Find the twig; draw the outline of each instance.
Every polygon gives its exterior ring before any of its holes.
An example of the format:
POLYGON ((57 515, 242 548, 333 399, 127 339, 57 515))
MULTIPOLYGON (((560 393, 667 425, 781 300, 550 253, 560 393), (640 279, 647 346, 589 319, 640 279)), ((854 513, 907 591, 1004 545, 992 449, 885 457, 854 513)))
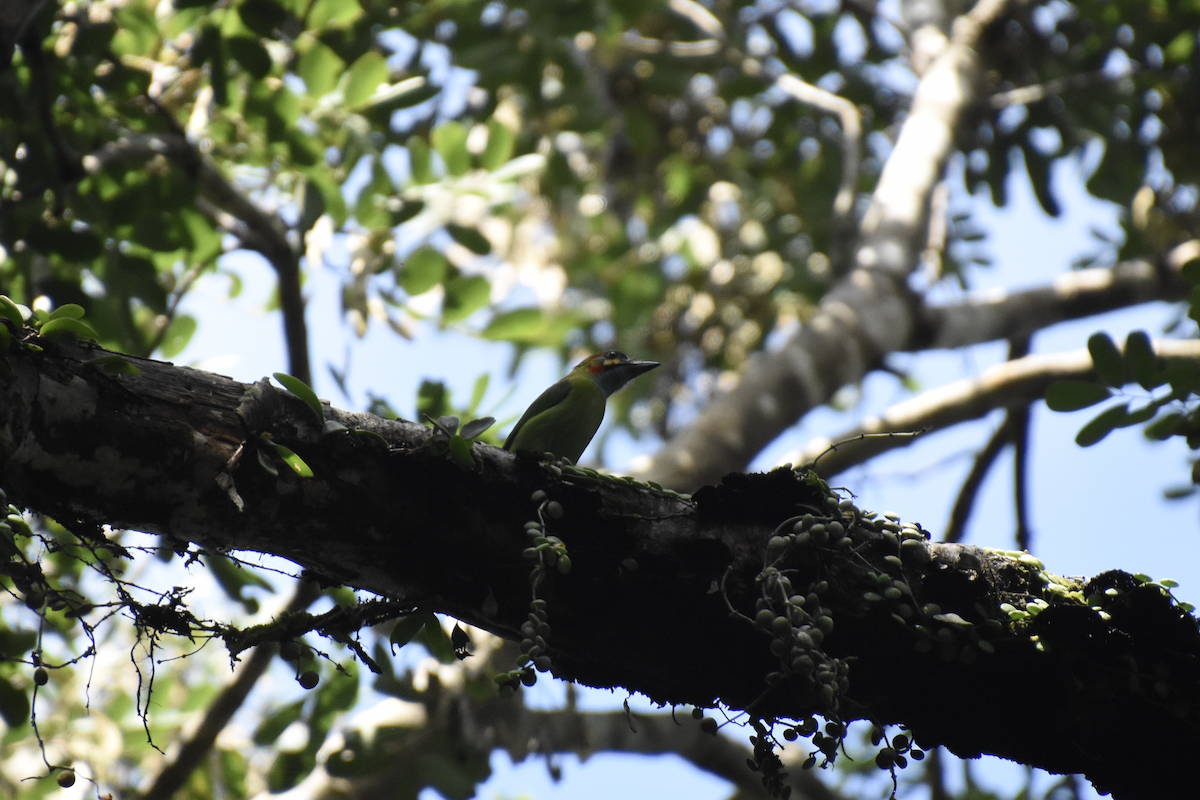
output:
POLYGON ((994 94, 987 100, 991 108, 998 110, 1010 106, 1031 104, 1050 97, 1112 83, 1119 79, 1130 76, 1137 68, 1133 68, 1118 75, 1109 75, 1102 71, 1094 71, 1051 80, 1044 83, 1014 89, 994 94))
MULTIPOLYGON (((167 800, 179 790, 211 750, 217 737, 243 703, 251 690, 270 665, 277 648, 269 645, 259 645, 243 663, 234 680, 219 693, 208 707, 200 724, 159 773, 148 790, 143 794, 141 800, 167 800)), ((292 612, 303 610, 319 596, 319 590, 311 581, 303 581, 298 584, 286 610, 292 612)))
MULTIPOLYGON (((844 444, 827 456, 823 477, 829 478, 880 454, 909 443, 909 439, 900 437, 868 437, 864 434, 896 433, 924 429, 934 431, 982 417, 994 409, 1023 407, 1040 399, 1051 382, 1065 378, 1086 379, 1094 372, 1091 357, 1086 348, 1065 353, 1045 355, 1031 355, 991 367, 976 377, 962 380, 925 392, 918 396, 893 406, 878 416, 870 417, 835 438, 844 444), (845 447, 845 440, 861 439, 860 447, 845 447)), ((1200 360, 1200 340, 1155 340, 1152 345, 1159 358, 1200 360)), ((832 440, 826 436, 810 440, 800 451, 788 454, 781 460, 799 464, 811 462, 829 448, 832 440)))

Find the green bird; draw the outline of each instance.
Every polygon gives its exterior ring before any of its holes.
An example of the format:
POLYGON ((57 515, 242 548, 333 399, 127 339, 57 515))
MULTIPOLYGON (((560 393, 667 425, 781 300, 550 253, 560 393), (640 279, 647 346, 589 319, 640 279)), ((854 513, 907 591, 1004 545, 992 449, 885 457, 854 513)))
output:
POLYGON ((504 449, 512 451, 549 452, 559 457, 577 461, 597 431, 604 417, 607 398, 638 376, 658 366, 660 362, 631 360, 623 353, 611 350, 590 356, 581 362, 565 377, 544 391, 523 414, 504 443, 504 449))

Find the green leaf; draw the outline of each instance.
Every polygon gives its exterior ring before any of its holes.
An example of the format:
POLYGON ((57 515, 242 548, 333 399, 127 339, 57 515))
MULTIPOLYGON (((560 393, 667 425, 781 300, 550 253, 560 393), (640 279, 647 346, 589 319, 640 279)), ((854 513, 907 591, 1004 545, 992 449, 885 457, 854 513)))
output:
POLYGON ((461 432, 461 437, 466 440, 473 440, 483 433, 495 423, 495 418, 490 416, 472 420, 463 425, 461 432))
POLYGON ((4 676, 0 674, 0 716, 9 728, 14 729, 21 727, 29 723, 30 705, 29 698, 23 690, 19 689, 4 676))
POLYGON ((345 62, 330 48, 322 42, 314 40, 308 50, 300 57, 296 73, 304 80, 309 96, 318 98, 326 94, 336 86, 345 68, 345 62))
POLYGON ((1122 354, 1108 334, 1103 332, 1097 332, 1090 337, 1087 346, 1092 358, 1095 369, 1100 378, 1113 387, 1119 388, 1130 380, 1122 354))
POLYGON ((521 308, 495 316, 483 330, 482 335, 485 339, 496 341, 510 341, 517 342, 528 341, 532 338, 542 329, 544 321, 544 314, 539 308, 521 308))
POLYGON ((177 314, 169 323, 162 339, 159 350, 164 359, 171 360, 181 354, 187 346, 197 329, 197 320, 189 314, 177 314))
POLYGON ((98 338, 98 334, 86 323, 80 320, 66 317, 51 319, 41 326, 40 334, 52 339, 63 336, 73 336, 94 341, 98 338))
POLYGON ((1173 412, 1164 415, 1155 420, 1146 427, 1143 432, 1146 437, 1153 440, 1163 441, 1174 435, 1179 434, 1182 430, 1183 415, 1177 412, 1173 412))
POLYGON ((1122 426, 1128 415, 1128 403, 1111 407, 1102 412, 1083 427, 1077 435, 1075 441, 1080 447, 1089 447, 1104 439, 1113 430, 1122 426))
POLYGON ((307 25, 309 30, 321 30, 327 28, 343 28, 352 24, 362 17, 364 12, 357 0, 317 0, 307 18, 307 25))
POLYGON ((141 371, 126 358, 119 355, 113 354, 89 360, 85 363, 100 369, 109 374, 140 375, 141 371))
POLYGON ((272 67, 272 61, 267 50, 257 39, 246 36, 235 36, 226 39, 225 43, 232 57, 256 80, 261 80, 268 76, 272 67))
POLYGON ((1143 331, 1134 331, 1127 336, 1125 348, 1125 360, 1135 381, 1145 389, 1150 390, 1161 384, 1155 379, 1158 372, 1158 359, 1155 353, 1149 336, 1143 331))
POLYGON ((269 745, 275 741, 291 723, 299 719, 302 713, 305 701, 301 700, 285 706, 273 714, 266 717, 253 734, 254 743, 261 746, 269 745))
MULTIPOLYGON (((478 377, 473 386, 472 394, 470 403, 467 414, 473 414, 478 408, 486 392, 490 382, 490 373, 484 373, 478 377)), ((466 438, 474 438, 472 435, 466 438)))
POLYGON ((1099 403, 1111 396, 1111 390, 1093 381, 1066 379, 1052 382, 1047 388, 1044 399, 1051 410, 1059 412, 1067 412, 1079 410, 1099 403))
POLYGON ((360 191, 355 207, 355 216, 360 225, 366 228, 379 229, 391 227, 391 214, 386 205, 387 201, 394 193, 395 189, 390 177, 379 159, 375 159, 375 163, 372 172, 372 180, 360 191))
POLYGON ((344 105, 352 110, 366 105, 374 93, 381 85, 389 82, 389 70, 385 58, 378 52, 368 51, 354 62, 349 69, 348 79, 344 92, 344 105))
POLYGON ((53 310, 50 314, 51 319, 67 318, 74 319, 82 319, 85 314, 85 310, 82 306, 75 304, 65 304, 53 310))
POLYGON ((273 593, 275 588, 263 578, 252 570, 244 568, 227 557, 209 554, 204 557, 204 562, 227 596, 243 605, 251 613, 256 612, 258 604, 255 599, 244 596, 242 590, 248 586, 263 588, 273 593))
POLYGON ((19 306, 7 296, 0 294, 0 318, 8 319, 20 326, 24 324, 25 318, 19 306))
POLYGON ((423 380, 418 388, 417 397, 417 411, 418 417, 438 418, 443 415, 449 407, 449 394, 444 382, 438 381, 423 380))
POLYGON ((408 151, 410 160, 410 169, 413 182, 417 184, 429 184, 437 180, 433 173, 431 163, 431 150, 425 141, 414 135, 408 138, 405 146, 408 151))
POLYGON ((451 456, 458 465, 466 469, 471 469, 476 465, 471 450, 471 443, 466 440, 462 435, 456 433, 450 437, 449 446, 449 451, 451 456))
POLYGON ((396 281, 404 291, 412 296, 420 295, 442 282, 445 278, 449 265, 444 255, 430 247, 423 247, 410 254, 400 266, 396 281))
POLYGON ((446 294, 442 311, 442 319, 449 323, 458 322, 466 319, 473 313, 486 305, 490 297, 491 283, 486 277, 479 275, 473 276, 459 276, 445 283, 446 294))
POLYGON ((390 641, 394 651, 394 647, 402 647, 414 638, 433 614, 429 612, 418 611, 414 613, 399 619, 394 626, 390 635, 390 641))
POLYGON ((477 255, 487 255, 491 250, 490 243, 477 229, 458 225, 453 223, 446 223, 444 227, 451 237, 458 243, 477 255))
POLYGON ((423 642, 432 655, 444 664, 450 664, 456 662, 452 643, 450 638, 435 615, 431 613, 422 630, 422 638, 423 642))
POLYGON ((1167 61, 1178 64, 1182 64, 1190 61, 1195 47, 1195 32, 1191 30, 1186 30, 1176 35, 1167 45, 1164 49, 1164 55, 1167 61))
POLYGON ((324 416, 322 404, 311 388, 298 378, 282 372, 277 372, 272 375, 284 388, 301 399, 314 411, 318 418, 323 420, 324 416))
POLYGON ((309 466, 296 453, 285 446, 272 441, 270 443, 275 449, 285 463, 301 478, 311 478, 314 474, 309 466))
POLYGON ((488 123, 488 140, 484 151, 480 157, 480 163, 483 168, 489 171, 496 170, 511 159, 515 143, 515 135, 512 130, 495 119, 490 119, 488 123))
MULTIPOLYGON (((12 334, 10 332, 7 324, 0 323, 0 354, 6 353, 9 349, 13 340, 12 334)), ((4 366, 9 367, 8 362, 4 360, 4 366)), ((4 376, 7 377, 7 371, 4 376)))
POLYGON ((450 175, 457 176, 465 174, 470 167, 470 155, 467 149, 467 129, 461 122, 451 121, 438 126, 431 132, 431 142, 434 148, 442 158, 450 175))

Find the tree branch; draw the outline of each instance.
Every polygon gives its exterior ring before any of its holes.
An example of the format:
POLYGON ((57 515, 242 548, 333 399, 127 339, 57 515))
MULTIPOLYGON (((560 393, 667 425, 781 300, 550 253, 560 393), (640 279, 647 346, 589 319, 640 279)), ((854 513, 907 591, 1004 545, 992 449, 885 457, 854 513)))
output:
POLYGON ((869 208, 860 225, 854 271, 832 286, 822 299, 815 315, 780 351, 750 359, 733 390, 710 401, 699 415, 637 472, 664 485, 685 489, 716 481, 731 466, 743 466, 778 433, 815 406, 827 401, 839 387, 858 381, 911 334, 915 327, 916 301, 906 286, 907 276, 917 264, 924 241, 928 199, 953 148, 955 129, 979 96, 980 59, 974 49, 983 28, 1000 16, 1007 3, 985 0, 955 23, 953 41, 928 68, 914 96, 913 106, 879 180, 869 208))
POLYGON ((131 357, 139 375, 109 375, 86 363, 105 351, 88 344, 69 349, 25 330, 3 356, 12 376, 0 385, 0 480, 10 501, 52 515, 165 535, 180 543, 274 554, 346 584, 427 610, 444 612, 514 641, 521 640, 533 584, 553 629, 545 651, 556 675, 587 685, 638 690, 656 702, 747 709, 754 718, 799 719, 811 713, 908 725, 924 749, 941 743, 964 758, 987 752, 1057 772, 1080 772, 1117 797, 1181 796, 1195 786, 1187 755, 1200 747, 1200 708, 1189 701, 1200 678, 1200 630, 1160 586, 1116 571, 1085 581, 1053 577, 1033 558, 980 548, 929 543, 918 527, 870 517, 802 472, 734 475, 690 498, 483 446, 473 447, 471 469, 427 445, 425 427, 328 409, 324 415, 349 429, 326 432, 305 402, 264 382, 248 387, 215 375, 131 357), (540 521, 536 533, 558 536, 571 557, 569 574, 534 570, 526 521, 540 521), (300 479, 279 461, 262 437, 264 433, 302 457, 314 476, 300 479), (934 695, 972 699, 969 703, 930 703, 934 695), (754 620, 770 609, 769 631, 754 620), (1042 724, 1029 726, 1029 709, 1036 709, 1042 724))
MULTIPOLYGON (((808 464, 820 457, 819 472, 827 479, 890 450, 911 444, 911 438, 879 435, 919 430, 932 431, 980 418, 998 408, 1022 408, 1042 398, 1048 385, 1054 381, 1068 378, 1087 379, 1095 377, 1091 357, 1086 348, 1061 354, 1032 355, 988 368, 977 377, 965 379, 928 391, 892 407, 879 416, 873 416, 833 438, 820 437, 809 442, 800 450, 788 454, 784 459, 795 464, 808 464), (825 453, 837 441, 835 453, 825 453)), ((1200 340, 1156 340, 1153 345, 1158 356, 1168 359, 1200 360, 1200 340)))
MULTIPOLYGON (((238 670, 234 679, 219 692, 205 710, 204 715, 199 724, 182 742, 160 771, 149 788, 140 796, 142 800, 169 800, 186 782, 193 772, 209 754, 218 736, 245 701, 251 690, 265 673, 278 650, 275 644, 267 644, 255 648, 238 670)), ((319 596, 319 590, 313 582, 303 581, 298 583, 292 597, 285 607, 285 613, 303 610, 319 596)))

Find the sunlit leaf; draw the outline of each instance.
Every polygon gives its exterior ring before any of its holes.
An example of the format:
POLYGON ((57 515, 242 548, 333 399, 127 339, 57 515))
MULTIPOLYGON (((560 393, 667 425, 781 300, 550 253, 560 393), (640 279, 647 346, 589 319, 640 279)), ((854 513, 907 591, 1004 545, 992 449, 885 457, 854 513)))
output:
POLYGON ((446 275, 449 265, 444 255, 430 247, 422 247, 411 254, 400 264, 397 276, 397 282, 404 291, 413 296, 422 294, 443 281, 446 275))
POLYGON ((85 309, 81 306, 77 304, 65 304, 56 308, 51 313, 49 318, 54 319, 67 318, 74 319, 82 319, 85 314, 85 309))
POLYGON ((95 341, 99 335, 93 330, 91 326, 81 320, 68 317, 62 317, 55 319, 51 319, 40 328, 41 335, 51 338, 64 335, 72 335, 80 338, 95 341))
POLYGON ((488 123, 488 139, 487 144, 480 158, 481 167, 490 171, 496 170, 511 159, 515 143, 515 133, 505 125, 492 118, 488 123))
POLYGON ((389 71, 386 61, 382 55, 374 51, 368 51, 354 62, 349 68, 347 84, 344 90, 344 104, 351 109, 365 105, 378 88, 389 81, 389 71))
POLYGON ((335 87, 345 68, 345 63, 331 48, 319 41, 313 40, 308 49, 299 59, 297 73, 304 81, 308 94, 313 97, 321 97, 330 91, 335 87))
POLYGON ((323 419, 324 413, 322 404, 312 389, 305 383, 299 379, 286 373, 276 372, 272 375, 284 388, 301 399, 312 409, 319 419, 323 419))
POLYGON ((431 132, 431 142, 434 148, 442 158, 450 175, 458 176, 466 173, 470 166, 470 156, 467 147, 467 130, 463 124, 457 121, 442 123, 431 132))
POLYGON ((187 347, 197 328, 197 320, 189 314, 177 314, 169 323, 163 337, 160 349, 163 358, 170 360, 177 357, 187 347))
POLYGON ((25 317, 22 313, 19 306, 8 297, 4 295, 0 295, 0 318, 8 319, 15 323, 19 326, 24 324, 25 317))
POLYGON ((301 478, 308 478, 313 477, 314 473, 304 460, 298 456, 295 452, 283 445, 272 441, 271 444, 285 463, 290 468, 301 478))

